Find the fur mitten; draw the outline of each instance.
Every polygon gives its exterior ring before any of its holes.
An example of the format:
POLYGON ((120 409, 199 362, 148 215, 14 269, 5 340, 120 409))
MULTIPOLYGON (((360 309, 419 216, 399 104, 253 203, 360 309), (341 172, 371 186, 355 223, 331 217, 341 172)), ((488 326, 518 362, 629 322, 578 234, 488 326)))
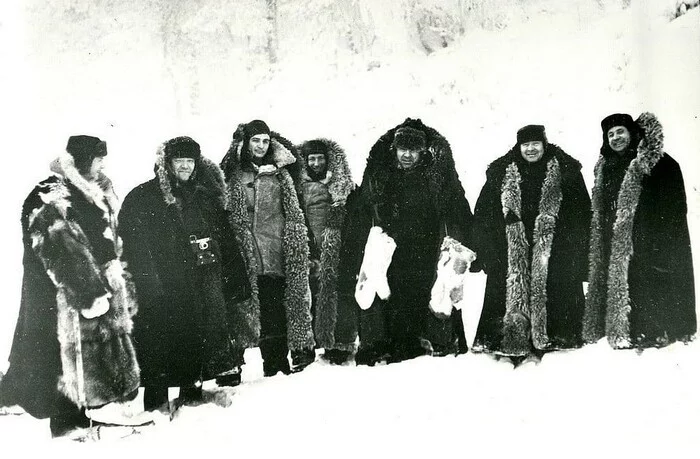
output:
POLYGON ((385 300, 389 298, 391 292, 387 280, 387 272, 392 260, 393 254, 396 248, 396 244, 394 240, 383 231, 381 227, 374 226, 370 230, 365 248, 364 256, 355 290, 355 298, 359 306, 364 310, 368 309, 372 304, 376 295, 385 300))
POLYGON ((437 277, 431 292, 430 308, 438 317, 450 317, 453 307, 460 310, 463 297, 464 278, 476 256, 475 252, 464 246, 456 240, 448 236, 443 241, 439 260, 437 266, 437 277))

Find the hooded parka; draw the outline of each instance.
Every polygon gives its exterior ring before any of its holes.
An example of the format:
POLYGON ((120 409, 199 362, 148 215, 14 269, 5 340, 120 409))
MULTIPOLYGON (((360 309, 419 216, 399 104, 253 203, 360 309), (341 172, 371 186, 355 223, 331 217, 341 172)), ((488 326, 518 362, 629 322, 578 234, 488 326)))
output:
POLYGON ((438 318, 429 309, 430 292, 435 279, 440 246, 444 237, 448 235, 469 247, 472 214, 456 171, 450 146, 446 139, 434 129, 423 124, 421 120, 407 118, 404 122, 382 135, 370 151, 361 186, 349 198, 344 240, 341 252, 339 290, 339 308, 335 336, 335 348, 352 351, 358 332, 360 339, 359 357, 365 351, 370 354, 369 362, 373 361, 372 353, 387 350, 391 360, 397 361, 432 351, 439 354, 466 350, 461 314, 455 310, 450 319, 438 318), (380 226, 397 244, 387 274, 391 295, 385 302, 377 297, 369 309, 363 312, 354 300, 354 293, 368 235, 372 226, 380 226), (395 131, 405 127, 416 129, 425 135, 426 147, 417 164, 410 170, 399 170, 394 145, 395 131))
POLYGON ((244 304, 250 293, 247 270, 232 228, 228 220, 227 201, 222 173, 218 166, 203 156, 198 156, 193 174, 185 185, 179 185, 167 168, 164 143, 158 151, 154 178, 134 188, 125 198, 120 217, 123 230, 124 256, 133 274, 141 307, 135 322, 135 336, 142 372, 143 385, 157 387, 188 386, 199 380, 206 380, 232 370, 241 364, 242 352, 235 350, 230 337, 229 310, 244 304), (216 258, 214 263, 198 265, 192 239, 211 238, 210 247, 216 258))

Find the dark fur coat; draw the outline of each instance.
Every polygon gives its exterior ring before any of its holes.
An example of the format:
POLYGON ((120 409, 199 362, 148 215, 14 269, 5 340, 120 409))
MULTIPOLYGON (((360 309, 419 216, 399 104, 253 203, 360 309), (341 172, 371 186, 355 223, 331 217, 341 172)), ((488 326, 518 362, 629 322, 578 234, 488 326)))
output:
POLYGON ((584 339, 591 343, 607 335, 610 345, 616 348, 659 346, 678 340, 688 340, 696 333, 696 319, 693 268, 687 218, 687 205, 682 173, 677 162, 663 151, 663 128, 653 114, 643 113, 636 122, 643 131, 643 138, 625 172, 618 192, 612 197, 616 211, 612 211, 605 205, 604 170, 606 163, 612 159, 604 144, 595 171, 595 183, 593 195, 589 268, 589 286, 583 331, 584 339), (610 223, 611 231, 605 231, 606 221, 610 223))
POLYGON ((547 144, 542 159, 532 165, 523 159, 518 145, 487 168, 486 181, 475 207, 474 243, 478 258, 476 266, 482 268, 488 276, 483 307, 474 345, 476 349, 513 355, 526 355, 533 349, 546 349, 575 347, 581 345, 580 328, 584 305, 583 283, 586 279, 586 262, 590 200, 581 172, 581 164, 554 144, 547 144))
POLYGON ((361 186, 348 200, 348 215, 345 226, 345 235, 341 252, 339 288, 339 307, 336 328, 336 348, 352 350, 359 332, 361 345, 371 345, 375 342, 402 342, 401 346, 414 346, 403 341, 428 340, 435 348, 454 349, 457 339, 461 350, 466 349, 461 314, 454 310, 450 321, 435 317, 429 309, 430 291, 435 279, 440 245, 444 236, 449 235, 467 246, 471 245, 472 213, 456 171, 451 148, 446 139, 434 129, 423 124, 421 120, 409 118, 381 136, 370 151, 361 186), (377 298, 368 311, 361 311, 354 299, 354 292, 368 234, 372 226, 381 226, 398 244, 387 274, 392 294, 386 302, 377 298), (392 145, 395 131, 405 125, 422 131, 426 134, 427 147, 418 164, 408 172, 397 169, 396 153, 392 145))
MULTIPOLYGON (((311 308, 311 297, 309 283, 309 245, 307 228, 299 200, 303 199, 300 183, 301 161, 294 145, 276 132, 272 131, 269 158, 278 169, 276 175, 282 194, 282 207, 284 215, 284 227, 282 233, 282 247, 286 285, 283 300, 286 312, 288 346, 290 350, 312 349, 315 344, 312 327, 311 308)), ((244 309, 240 310, 235 326, 237 330, 233 337, 239 345, 247 347, 257 347, 260 336, 260 310, 256 277, 258 272, 254 237, 251 231, 246 193, 241 180, 241 156, 244 138, 242 124, 235 133, 232 143, 221 164, 225 175, 227 194, 231 208, 230 222, 235 229, 237 239, 242 246, 248 266, 249 279, 253 287, 253 296, 244 309)))
POLYGON ((204 157, 197 160, 194 173, 185 186, 176 185, 166 167, 162 145, 157 154, 156 177, 134 188, 126 197, 120 215, 125 259, 134 277, 140 306, 139 314, 135 319, 135 336, 144 385, 181 386, 191 384, 200 378, 205 380, 231 370, 241 364, 242 350, 236 351, 230 339, 230 310, 240 307, 251 295, 244 261, 228 218, 228 204, 222 172, 217 165, 204 157), (197 266, 190 236, 213 238, 211 246, 218 259, 216 263, 197 266))
POLYGON ((18 404, 35 417, 43 418, 60 414, 59 391, 78 406, 97 406, 122 399, 139 387, 139 369, 131 337, 133 315, 137 309, 129 281, 123 284, 127 286, 113 292, 108 281, 109 276, 126 276, 119 261, 120 240, 117 234, 116 216, 118 202, 108 178, 102 174, 95 183, 89 182, 78 173, 72 157, 66 153, 52 163, 52 171, 56 174, 40 183, 25 200, 22 212, 22 225, 24 246, 22 300, 10 358, 10 367, 0 389, 2 405, 18 404), (93 319, 84 319, 79 310, 90 308, 95 299, 109 293, 111 297, 108 313, 93 319))
MULTIPOLYGON (((315 139, 324 143, 327 148, 327 168, 329 175, 321 184, 317 183, 313 186, 303 187, 303 198, 306 203, 316 198, 314 191, 318 187, 322 187, 321 193, 328 193, 330 197, 330 206, 325 217, 325 225, 320 235, 313 235, 321 242, 316 247, 317 257, 320 262, 318 285, 314 315, 314 332, 317 345, 324 348, 332 348, 335 343, 335 328, 337 316, 338 288, 338 268, 342 235, 342 227, 347 213, 345 206, 349 194, 355 187, 347 161, 345 151, 334 141, 327 139, 315 139)), ((302 185, 311 181, 307 173, 306 164, 302 163, 302 185)), ((317 216, 309 215, 310 207, 305 205, 307 220, 311 221, 317 216)), ((310 240, 315 240, 310 234, 310 240)))

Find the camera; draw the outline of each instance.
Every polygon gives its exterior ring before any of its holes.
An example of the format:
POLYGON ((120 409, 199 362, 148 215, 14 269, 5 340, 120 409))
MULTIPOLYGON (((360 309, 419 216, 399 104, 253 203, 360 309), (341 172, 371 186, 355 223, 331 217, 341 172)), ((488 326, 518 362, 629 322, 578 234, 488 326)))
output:
POLYGON ((190 235, 189 242, 190 240, 190 246, 195 256, 195 262, 196 266, 206 265, 215 263, 218 261, 213 249, 214 242, 210 237, 198 238, 194 235, 190 235))

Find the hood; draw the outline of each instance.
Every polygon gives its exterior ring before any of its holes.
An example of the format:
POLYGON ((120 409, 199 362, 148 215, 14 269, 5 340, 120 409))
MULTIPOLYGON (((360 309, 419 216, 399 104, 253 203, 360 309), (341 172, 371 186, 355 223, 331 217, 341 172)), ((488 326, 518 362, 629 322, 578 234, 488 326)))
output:
POLYGON ((648 170, 644 170, 645 174, 649 174, 651 170, 661 158, 664 154, 664 137, 662 125, 654 114, 649 112, 643 112, 635 122, 640 127, 644 134, 637 148, 637 156, 648 170))
MULTIPOLYGON (((225 185, 223 172, 215 163, 202 155, 196 162, 194 173, 190 180, 195 186, 214 198, 218 201, 223 208, 228 209, 229 205, 227 195, 225 191, 225 185)), ((165 156, 165 141, 158 148, 155 166, 155 171, 158 182, 166 204, 175 206, 177 202, 173 194, 171 178, 166 167, 165 156)))
MULTIPOLYGON (((329 139, 323 138, 311 139, 317 141, 326 145, 328 152, 327 158, 328 164, 327 166, 328 172, 323 182, 326 183, 333 202, 345 201, 350 192, 354 189, 355 185, 352 179, 352 175, 347 160, 345 152, 337 143, 329 139)), ((306 162, 301 158, 301 162, 300 166, 301 170, 301 179, 305 181, 309 181, 306 162)), ((301 151, 303 147, 308 141, 301 144, 296 150, 301 151)))
POLYGON ((449 143, 438 131, 426 125, 419 119, 407 118, 404 122, 391 129, 379 138, 370 151, 362 182, 363 194, 368 203, 379 204, 386 200, 391 187, 390 178, 396 168, 396 157, 392 145, 396 130, 406 126, 420 130, 426 134, 426 154, 421 159, 418 167, 422 168, 428 181, 429 191, 434 204, 437 208, 448 211, 442 207, 447 205, 441 198, 446 187, 456 186, 459 181, 449 143))

